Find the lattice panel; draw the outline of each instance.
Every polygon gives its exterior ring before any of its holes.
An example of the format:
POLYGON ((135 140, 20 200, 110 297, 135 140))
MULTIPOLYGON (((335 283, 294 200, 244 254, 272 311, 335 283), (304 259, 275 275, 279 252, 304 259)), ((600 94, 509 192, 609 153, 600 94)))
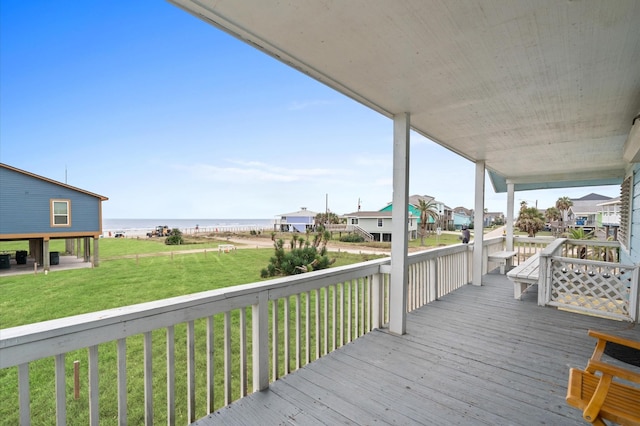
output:
POLYGON ((607 313, 625 316, 630 316, 630 288, 632 273, 631 269, 622 268, 617 265, 605 266, 601 264, 594 265, 584 264, 575 264, 570 262, 552 259, 551 276, 551 301, 563 305, 578 307, 582 310, 587 310, 598 314, 607 313))

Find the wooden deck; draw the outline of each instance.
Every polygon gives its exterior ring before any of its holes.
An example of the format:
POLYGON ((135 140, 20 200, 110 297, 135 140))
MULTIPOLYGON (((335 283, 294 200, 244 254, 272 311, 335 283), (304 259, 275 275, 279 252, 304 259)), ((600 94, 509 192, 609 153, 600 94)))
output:
POLYGON ((252 394, 196 422, 200 426, 208 425, 353 424, 360 425, 407 424, 584 425, 580 412, 567 406, 565 398, 569 367, 584 367, 594 348, 595 340, 586 335, 589 328, 617 333, 640 341, 640 326, 616 321, 576 314, 536 305, 534 287, 519 300, 512 298, 512 283, 503 275, 494 273, 486 276, 482 287, 467 286, 409 315, 407 321, 407 335, 399 336, 384 331, 375 331, 271 384, 269 390, 252 394))

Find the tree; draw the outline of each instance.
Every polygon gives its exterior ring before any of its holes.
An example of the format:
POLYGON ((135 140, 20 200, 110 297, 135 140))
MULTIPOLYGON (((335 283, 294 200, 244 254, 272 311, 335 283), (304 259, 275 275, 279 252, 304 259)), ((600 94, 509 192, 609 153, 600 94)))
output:
POLYGON ((527 232, 529 237, 535 237, 535 234, 544 228, 544 217, 536 207, 528 207, 526 202, 524 200, 521 205, 518 218, 515 225, 522 231, 527 232))
POLYGON ((561 217, 561 213, 557 207, 549 207, 545 212, 545 217, 549 222, 556 221, 561 217))
POLYGON ((437 205, 433 200, 427 201, 420 199, 417 207, 420 212, 420 233, 421 241, 420 245, 424 247, 424 238, 426 234, 426 226, 429 218, 432 218, 435 222, 438 218, 437 205))
POLYGON ((316 225, 335 224, 340 224, 341 220, 339 216, 334 213, 330 212, 326 213, 319 213, 315 216, 314 220, 316 225))
POLYGON ((561 219, 563 222, 563 228, 566 227, 565 221, 566 223, 567 219, 567 213, 569 209, 573 204, 573 203, 569 197, 565 196, 564 197, 560 197, 556 202, 555 206, 560 212, 562 216, 561 215, 561 219))

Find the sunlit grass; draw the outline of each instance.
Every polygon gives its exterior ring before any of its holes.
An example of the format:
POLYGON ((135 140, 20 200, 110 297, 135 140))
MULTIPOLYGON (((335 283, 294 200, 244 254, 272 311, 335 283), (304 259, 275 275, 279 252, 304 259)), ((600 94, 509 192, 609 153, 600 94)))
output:
MULTIPOLYGON (((98 268, 61 271, 44 274, 32 274, 0 277, 0 327, 4 328, 215 289, 252 282, 261 281, 260 270, 267 265, 273 249, 247 249, 224 253, 217 252, 217 243, 188 246, 167 246, 155 240, 105 239, 100 242, 101 263, 98 268), (126 255, 161 252, 174 251, 173 255, 121 258, 126 255), (180 250, 208 247, 212 250, 179 255, 180 250)), ((65 358, 66 370, 67 424, 88 425, 87 353, 85 349, 68 353, 65 358), (79 401, 73 398, 73 363, 76 359, 80 364, 81 390, 79 401)), ((32 424, 44 425, 55 424, 55 383, 53 357, 30 363, 30 379, 32 424)), ((99 397, 101 424, 117 424, 117 357, 115 341, 99 345, 99 397)), ((144 418, 142 335, 127 338, 127 356, 128 424, 143 424, 144 418)), ((166 330, 153 331, 154 424, 166 424, 166 330)), ((176 388, 176 409, 179 424, 186 424, 186 324, 175 326, 176 388)), ((0 424, 18 424, 17 371, 15 367, 0 371, 0 424)), ((224 406, 223 357, 223 313, 214 316, 215 362, 215 407, 224 406)), ((197 411, 198 418, 206 415, 206 392, 202 391, 206 378, 206 355, 205 340, 199 337, 196 341, 197 411)), ((232 327, 233 391, 232 399, 239 398, 239 367, 238 363, 239 311, 233 311, 231 315, 232 327)), ((336 260, 334 267, 367 260, 373 256, 343 253, 330 253, 336 260)), ((203 336, 206 324, 205 319, 195 321, 196 335, 203 336)), ((3 243, 0 250, 27 249, 20 243, 3 243)), ((51 251, 64 251, 64 242, 51 241, 51 251)), ((301 295, 302 304, 314 302, 316 295, 312 292, 309 297, 301 295)), ((251 311, 247 310, 247 334, 251 335, 251 311)), ((247 344, 250 353, 252 341, 249 337, 247 344)), ((316 337, 311 338, 311 354, 316 337)), ((247 378, 251 384, 251 367, 247 378)), ((300 316, 305 320, 304 307, 300 316)), ((282 302, 278 309, 284 310, 282 302)))

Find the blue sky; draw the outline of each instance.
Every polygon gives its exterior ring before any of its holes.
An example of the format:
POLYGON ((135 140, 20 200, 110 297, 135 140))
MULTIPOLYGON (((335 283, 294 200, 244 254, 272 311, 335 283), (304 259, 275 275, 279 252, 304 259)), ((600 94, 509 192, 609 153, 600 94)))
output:
MULTIPOLYGON (((0 162, 108 197, 102 208, 104 218, 269 218, 305 207, 314 211, 324 211, 327 198, 329 210, 341 214, 356 211, 359 198, 363 210, 378 210, 392 200, 392 125, 391 121, 231 37, 166 2, 156 0, 116 1, 40 1, 0 0, 0 162)), ((450 206, 474 207, 474 164, 421 137, 412 132, 410 194, 431 195, 450 206)), ((545 209, 561 196, 578 197, 594 192, 614 197, 619 195, 618 186, 520 192, 515 197, 545 209)), ((506 211, 506 194, 494 194, 487 178, 486 207, 491 211, 506 211)))

